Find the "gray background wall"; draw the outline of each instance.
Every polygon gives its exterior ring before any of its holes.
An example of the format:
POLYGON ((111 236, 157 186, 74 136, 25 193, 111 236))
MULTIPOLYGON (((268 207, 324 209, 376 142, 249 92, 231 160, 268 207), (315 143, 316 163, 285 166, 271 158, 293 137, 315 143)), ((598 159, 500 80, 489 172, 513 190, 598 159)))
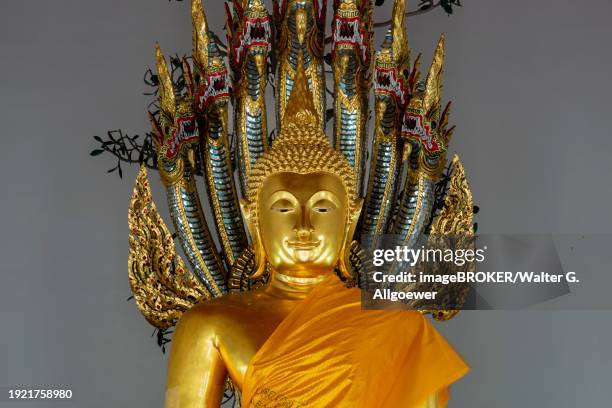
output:
MULTIPOLYGON (((126 272, 127 244, 126 211, 136 167, 126 168, 123 181, 104 172, 114 164, 109 158, 89 158, 93 136, 114 127, 137 133, 147 129, 142 80, 143 69, 153 63, 153 41, 159 41, 167 53, 190 51, 189 2, 172 4, 164 0, 102 0, 3 1, 0 7, 0 133, 1 226, 0 335, 0 386, 66 387, 74 390, 75 401, 56 406, 102 407, 113 406, 154 407, 162 405, 166 360, 150 336, 152 331, 131 302, 126 272)), ((612 164, 610 50, 612 3, 606 0, 578 1, 468 0, 450 19, 441 10, 408 20, 411 45, 429 61, 439 32, 446 31, 448 50, 445 95, 454 101, 453 120, 458 126, 451 149, 461 153, 481 213, 478 218, 482 232, 607 234, 612 230, 610 210, 612 164)), ((600 407, 609 405, 612 332, 612 314, 608 311, 521 311, 507 312, 465 312, 439 328, 472 366, 472 372, 454 387, 451 407, 600 407)), ((593 245, 579 247, 562 261, 574 268, 590 268, 602 276, 609 274, 608 245, 592 239, 593 245)), ((222 2, 208 2, 207 11, 214 30, 221 34, 222 2)), ((390 4, 375 12, 379 19, 389 14, 390 4)), ((166 210, 159 187, 156 194, 160 209, 166 210)))

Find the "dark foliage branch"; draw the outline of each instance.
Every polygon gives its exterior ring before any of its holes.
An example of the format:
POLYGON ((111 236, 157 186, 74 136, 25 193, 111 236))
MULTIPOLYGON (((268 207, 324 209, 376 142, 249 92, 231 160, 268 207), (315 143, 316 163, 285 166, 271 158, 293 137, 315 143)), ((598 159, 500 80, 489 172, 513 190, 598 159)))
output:
POLYGON ((163 354, 165 354, 166 350, 166 344, 170 343, 171 342, 171 338, 170 336, 173 332, 172 328, 166 329, 157 329, 157 328, 152 332, 152 337, 156 337, 157 343, 158 345, 161 349, 163 354))
MULTIPOLYGON (((421 0, 419 4, 417 9, 412 11, 406 12, 406 16, 410 17, 426 13, 438 8, 441 8, 449 15, 453 13, 453 7, 458 6, 462 6, 460 0, 421 0)), ((382 27, 391 25, 392 19, 390 19, 380 22, 375 22, 373 27, 382 27)), ((385 0, 376 0, 375 3, 376 6, 380 6, 384 4, 385 0)))
POLYGON ((121 179, 123 174, 122 167, 122 163, 137 164, 142 164, 151 169, 157 169, 157 163, 155 151, 153 146, 151 133, 146 133, 144 138, 141 139, 140 135, 129 136, 123 133, 121 129, 107 131, 106 140, 97 135, 93 138, 99 143, 99 147, 90 152, 90 156, 97 156, 103 153, 109 153, 115 157, 116 161, 116 165, 108 170, 107 173, 117 172, 121 179))

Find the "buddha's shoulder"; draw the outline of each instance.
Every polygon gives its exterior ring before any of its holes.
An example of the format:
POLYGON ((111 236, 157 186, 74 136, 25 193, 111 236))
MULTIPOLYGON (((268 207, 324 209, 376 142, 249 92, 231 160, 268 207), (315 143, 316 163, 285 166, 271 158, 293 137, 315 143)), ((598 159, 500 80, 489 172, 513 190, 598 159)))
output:
POLYGON ((243 325, 247 322, 254 322, 258 320, 270 309, 269 304, 269 298, 259 291, 247 292, 233 293, 220 297, 204 301, 194 306, 183 315, 180 320, 182 324, 204 324, 209 327, 226 327, 234 325, 243 325))

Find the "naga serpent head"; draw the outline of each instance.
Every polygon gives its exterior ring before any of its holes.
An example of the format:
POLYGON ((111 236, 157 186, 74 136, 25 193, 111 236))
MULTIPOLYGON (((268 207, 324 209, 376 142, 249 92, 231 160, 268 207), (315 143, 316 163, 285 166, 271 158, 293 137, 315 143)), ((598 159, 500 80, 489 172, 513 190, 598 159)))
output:
POLYGON ((226 2, 226 23, 230 57, 230 62, 235 72, 240 73, 243 67, 243 63, 245 59, 251 59, 255 66, 260 77, 266 76, 268 54, 271 50, 272 33, 271 18, 266 9, 260 0, 244 0, 233 2, 233 14, 226 2))
POLYGON ((410 51, 407 41, 405 26, 405 7, 404 0, 398 0, 394 3, 391 29, 386 32, 385 39, 380 50, 376 53, 376 57, 373 82, 374 94, 378 100, 395 103, 400 110, 404 108, 408 101, 408 95, 409 91, 408 86, 410 51))
POLYGON ((214 37, 210 35, 206 18, 200 0, 192 0, 192 21, 193 63, 194 69, 193 80, 188 82, 191 86, 195 102, 195 106, 198 114, 202 114, 211 106, 226 106, 230 96, 228 72, 214 37))
MULTIPOLYGON (((401 136, 411 144, 414 152, 420 151, 423 167, 426 171, 434 173, 440 171, 445 162, 444 158, 450 138, 455 127, 448 128, 448 121, 450 110, 450 103, 446 105, 445 109, 441 110, 442 78, 444 63, 444 49, 445 39, 443 34, 438 43, 426 80, 421 82, 411 79, 412 85, 410 100, 402 119, 401 136)), ((414 79, 414 73, 410 76, 414 79)))
POLYGON ((341 61, 345 61, 350 56, 358 56, 363 65, 367 65, 371 58, 371 49, 370 44, 372 35, 370 22, 371 12, 371 0, 336 0, 335 11, 332 24, 332 55, 336 55, 341 57, 341 61))
MULTIPOLYGON (((194 153, 192 147, 198 143, 199 135, 196 117, 191 105, 191 93, 188 86, 188 99, 176 95, 169 69, 164 56, 159 46, 157 44, 156 51, 157 75, 159 83, 159 115, 157 119, 149 112, 149 116, 152 123, 154 137, 163 180, 169 182, 175 177, 184 164, 183 159, 187 158, 191 165, 194 165, 194 153)), ((185 76, 186 81, 190 82, 190 75, 186 71, 185 76)))

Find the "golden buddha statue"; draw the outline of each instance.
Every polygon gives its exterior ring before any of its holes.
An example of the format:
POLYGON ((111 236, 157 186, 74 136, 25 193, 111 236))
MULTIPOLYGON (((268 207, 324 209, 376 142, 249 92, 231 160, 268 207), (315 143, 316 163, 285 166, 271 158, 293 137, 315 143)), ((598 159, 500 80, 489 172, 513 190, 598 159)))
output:
MULTIPOLYGON (((467 372, 467 367, 419 310, 362 310, 359 284, 363 280, 364 256, 360 243, 370 245, 386 233, 393 233, 403 244, 412 245, 415 235, 472 234, 472 203, 461 164, 456 156, 444 207, 436 213, 433 204, 434 187, 445 164, 445 152, 453 128, 447 129, 448 109, 440 110, 441 76, 445 42, 441 39, 426 81, 419 81, 418 63, 409 71, 409 54, 404 36, 404 0, 395 0, 393 25, 374 63, 371 57, 371 1, 336 0, 332 41, 336 104, 335 149, 325 136, 325 81, 322 58, 325 11, 316 0, 288 0, 277 6, 272 20, 259 0, 234 1, 234 12, 228 11, 229 56, 233 71, 234 95, 230 95, 227 74, 220 53, 210 34, 199 0, 192 1, 194 54, 193 65, 183 62, 186 95, 176 95, 165 59, 157 47, 160 107, 159 117, 151 116, 157 146, 159 170, 166 188, 172 220, 191 272, 176 253, 173 237, 155 208, 144 167, 138 176, 129 211, 130 237, 129 278, 137 305, 147 320, 161 330, 176 326, 171 346, 166 392, 166 407, 219 407, 228 382, 240 393, 242 407, 395 407, 436 408, 446 406, 449 385, 467 372), (264 97, 268 56, 273 51, 277 62, 278 137, 267 139, 264 97), (376 131, 365 198, 361 198, 366 144, 367 93, 370 65, 375 65, 374 79, 376 131), (197 191, 195 176, 198 163, 202 162, 221 251, 213 239, 197 191), (234 102, 237 164, 241 188, 235 187, 227 119, 229 98, 234 102), (272 38, 271 23, 276 25, 276 38, 272 38), (243 218, 250 236, 250 246, 243 225, 243 218), (271 47, 273 40, 285 46, 271 47)), ((433 316, 441 320, 452 317, 457 311, 432 311, 433 316)))

